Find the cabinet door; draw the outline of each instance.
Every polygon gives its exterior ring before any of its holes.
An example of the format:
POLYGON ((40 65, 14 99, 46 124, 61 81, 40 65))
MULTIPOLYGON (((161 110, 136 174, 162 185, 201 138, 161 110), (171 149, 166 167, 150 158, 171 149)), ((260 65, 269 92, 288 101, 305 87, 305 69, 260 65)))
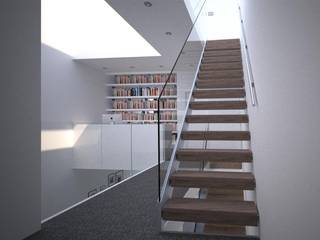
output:
POLYGON ((85 169, 101 169, 102 165, 101 154, 101 125, 96 125, 92 124, 88 125, 84 124, 78 124, 74 129, 75 135, 77 136, 77 140, 74 145, 73 149, 74 163, 74 168, 85 169))
POLYGON ((133 170, 143 170, 152 166, 156 164, 158 160, 157 149, 157 124, 146 124, 144 125, 132 125, 132 162, 133 170))
POLYGON ((102 150, 103 168, 108 169, 121 170, 131 170, 131 125, 103 125, 102 130, 102 150))

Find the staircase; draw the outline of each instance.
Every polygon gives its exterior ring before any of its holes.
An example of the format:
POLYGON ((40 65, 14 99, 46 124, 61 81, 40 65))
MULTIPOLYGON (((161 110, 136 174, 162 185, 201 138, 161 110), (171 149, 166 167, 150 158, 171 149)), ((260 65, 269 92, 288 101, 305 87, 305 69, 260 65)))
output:
POLYGON ((162 220, 167 221, 176 221, 186 223, 193 223, 193 232, 207 234, 231 236, 240 236, 257 235, 257 229, 259 218, 256 203, 252 193, 255 189, 255 180, 252 170, 253 155, 250 149, 250 141, 251 137, 248 128, 249 117, 246 113, 247 105, 244 85, 240 44, 238 39, 228 40, 208 41, 206 45, 191 102, 189 104, 189 114, 185 119, 186 130, 182 131, 180 136, 183 146, 176 150, 176 160, 178 167, 171 174, 169 178, 169 188, 176 189, 181 189, 184 194, 175 194, 174 189, 171 195, 162 205, 162 220), (252 234, 249 226, 254 229, 252 234), (192 195, 192 190, 197 193, 192 195))

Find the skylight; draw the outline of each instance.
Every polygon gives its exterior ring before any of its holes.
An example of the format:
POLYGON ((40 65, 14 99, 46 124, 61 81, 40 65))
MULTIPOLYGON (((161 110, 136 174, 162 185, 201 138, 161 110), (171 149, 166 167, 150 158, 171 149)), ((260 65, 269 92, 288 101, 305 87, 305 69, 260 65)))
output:
POLYGON ((141 57, 154 56, 160 56, 159 52, 155 49, 110 6, 103 0, 42 0, 42 24, 41 28, 42 32, 42 43, 43 43, 63 52, 77 59, 102 58, 141 57))

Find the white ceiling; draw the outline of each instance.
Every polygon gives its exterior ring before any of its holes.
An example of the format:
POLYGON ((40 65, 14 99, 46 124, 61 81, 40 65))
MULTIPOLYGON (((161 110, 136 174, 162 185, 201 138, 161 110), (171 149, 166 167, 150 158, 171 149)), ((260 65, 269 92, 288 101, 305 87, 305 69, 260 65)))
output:
MULTIPOLYGON (((146 71, 150 72, 165 71, 169 71, 173 65, 190 30, 192 23, 190 16, 183 0, 148 0, 152 3, 152 7, 146 7, 143 0, 106 0, 110 6, 114 8, 129 24, 153 46, 161 55, 160 57, 144 57, 122 58, 85 59, 76 60, 90 65, 97 69, 102 70, 108 74, 130 72, 142 72, 146 71), (171 36, 164 34, 167 32, 172 32, 171 36)), ((130 43, 130 39, 127 39, 128 43, 130 43)), ((192 46, 193 49, 198 47, 192 46)), ((132 48, 137 47, 133 45, 132 48)))
MULTIPOLYGON (((200 6, 203 0, 149 0, 153 6, 148 8, 144 4, 144 0, 106 0, 111 7, 115 10, 147 41, 162 55, 158 57, 143 57, 121 58, 83 59, 77 60, 103 71, 107 74, 126 73, 153 72, 166 72, 170 71, 192 26, 192 22, 185 3, 189 2, 200 6), (172 32, 171 36, 166 35, 165 32, 172 32)), ((238 5, 238 0, 207 0, 206 11, 211 11, 214 13, 213 17, 207 17, 206 23, 200 23, 206 25, 206 35, 209 40, 233 38, 239 38, 240 35, 238 5)), ((188 42, 187 46, 183 49, 184 55, 180 57, 175 70, 193 70, 196 66, 199 54, 201 53, 201 44, 198 42, 188 42)), ((190 36, 197 35, 193 38, 198 40, 198 33, 193 32, 190 36)), ((133 43, 131 48, 137 48, 133 43)), ((126 40, 130 43, 130 39, 126 40)))

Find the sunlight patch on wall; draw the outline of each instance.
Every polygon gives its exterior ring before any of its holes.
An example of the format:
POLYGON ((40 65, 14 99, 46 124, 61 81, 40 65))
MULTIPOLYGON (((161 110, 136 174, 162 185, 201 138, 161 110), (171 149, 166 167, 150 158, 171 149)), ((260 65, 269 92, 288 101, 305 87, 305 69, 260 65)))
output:
POLYGON ((61 149, 72 148, 74 144, 74 132, 71 128, 67 130, 45 130, 41 131, 41 152, 45 151, 56 150, 61 149))
POLYGON ((100 58, 133 57, 160 56, 159 52, 155 49, 110 6, 103 0, 42 0, 41 19, 42 24, 41 29, 42 44, 43 43, 63 52, 77 59, 100 58))
POLYGON ((62 129, 46 130, 42 130, 41 133, 41 150, 42 152, 47 151, 63 149, 69 148, 73 148, 74 146, 77 142, 86 129, 88 125, 86 124, 76 124, 73 129, 62 129))
POLYGON ((76 124, 74 127, 73 131, 74 133, 74 145, 75 145, 82 135, 88 126, 88 124, 76 124))

